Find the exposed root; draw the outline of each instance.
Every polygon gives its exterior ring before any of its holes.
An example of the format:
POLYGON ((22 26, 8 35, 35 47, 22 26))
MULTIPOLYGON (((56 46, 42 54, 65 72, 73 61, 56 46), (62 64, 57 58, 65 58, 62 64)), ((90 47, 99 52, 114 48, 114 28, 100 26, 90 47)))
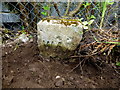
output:
MULTIPOLYGON (((71 56, 72 58, 81 59, 81 58, 85 60, 88 58, 91 58, 92 56, 92 61, 93 61, 95 66, 100 70, 102 70, 101 65, 100 65, 95 62, 101 62, 103 65, 103 61, 105 63, 106 61, 111 64, 113 60, 109 58, 110 55, 114 47, 120 44, 120 41, 119 30, 115 30, 115 33, 114 30, 110 29, 106 30, 108 29, 92 29, 85 33, 84 38, 85 38, 80 44, 79 50, 78 50, 79 52, 77 55, 71 56), (98 55, 102 55, 102 56, 106 58, 104 59, 101 58, 100 60, 95 59, 98 57, 100 56, 98 55), (84 53, 81 52, 86 52, 84 53), (78 54, 81 53, 83 54, 78 54)), ((78 67, 79 65, 80 67, 81 72, 82 70, 81 61, 77 66, 72 69, 72 71, 78 67)), ((115 59, 114 58, 114 63, 117 62, 119 62, 115 59)), ((117 73, 119 74, 119 72, 114 68, 117 73)))

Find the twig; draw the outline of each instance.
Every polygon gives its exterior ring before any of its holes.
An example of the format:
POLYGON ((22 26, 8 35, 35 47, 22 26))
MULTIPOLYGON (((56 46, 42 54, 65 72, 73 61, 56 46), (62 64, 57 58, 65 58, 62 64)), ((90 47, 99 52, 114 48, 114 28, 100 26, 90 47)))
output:
POLYGON ((68 13, 70 6, 70 0, 68 0, 67 7, 66 11, 64 15, 66 16, 68 13))
POLYGON ((94 53, 89 55, 85 55, 75 56, 70 56, 73 58, 84 57, 92 57, 92 56, 97 54, 98 53, 94 53))
POLYGON ((82 2, 79 2, 78 6, 73 10, 74 11, 69 12, 68 16, 72 16, 71 17, 78 12, 81 6, 82 6, 82 2))
POLYGON ((59 17, 61 16, 59 11, 58 8, 57 3, 55 3, 53 4, 56 11, 59 17))
POLYGON ((76 68, 80 66, 80 68, 83 75, 82 65, 81 67, 81 65, 84 60, 84 58, 81 62, 79 59, 79 63, 71 70, 66 74, 68 74, 75 70, 76 68))

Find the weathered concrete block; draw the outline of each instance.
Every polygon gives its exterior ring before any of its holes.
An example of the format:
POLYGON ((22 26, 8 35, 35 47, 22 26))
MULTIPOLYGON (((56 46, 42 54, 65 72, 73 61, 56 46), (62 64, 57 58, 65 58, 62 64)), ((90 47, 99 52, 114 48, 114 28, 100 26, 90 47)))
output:
POLYGON ((73 52, 79 44, 81 39, 82 39, 83 29, 81 23, 76 20, 72 19, 48 19, 44 20, 41 20, 37 25, 37 32, 38 42, 38 46, 40 50, 40 54, 47 58, 53 57, 54 59, 55 57, 62 58, 67 58, 71 55, 72 55, 73 52))

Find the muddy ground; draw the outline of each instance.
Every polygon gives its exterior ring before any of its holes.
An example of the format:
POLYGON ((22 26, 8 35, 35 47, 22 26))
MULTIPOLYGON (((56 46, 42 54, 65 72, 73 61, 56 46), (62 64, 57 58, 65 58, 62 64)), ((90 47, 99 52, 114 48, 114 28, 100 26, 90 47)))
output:
POLYGON ((3 65, 3 75, 2 73, 3 79, 3 88, 56 88, 81 88, 120 88, 120 78, 119 74, 115 72, 115 71, 110 65, 106 64, 105 63, 102 67, 101 66, 102 70, 98 69, 93 65, 90 63, 86 63, 82 69, 81 71, 79 67, 73 70, 77 64, 73 62, 72 63, 64 62, 64 60, 60 61, 56 60, 45 60, 43 56, 42 58, 39 54, 39 50, 38 50, 36 42, 35 41, 33 42, 29 42, 22 45, 21 45, 15 49, 15 45, 8 45, 3 48, 2 59, 3 65), (82 74, 81 72, 82 70, 82 74))

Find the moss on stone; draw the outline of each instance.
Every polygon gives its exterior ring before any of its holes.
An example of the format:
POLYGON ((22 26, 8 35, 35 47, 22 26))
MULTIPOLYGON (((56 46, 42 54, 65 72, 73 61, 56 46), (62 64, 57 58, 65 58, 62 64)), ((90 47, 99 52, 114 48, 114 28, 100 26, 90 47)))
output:
POLYGON ((49 22, 51 21, 49 20, 60 20, 56 23, 59 24, 64 24, 65 26, 69 26, 73 24, 76 24, 74 25, 78 26, 80 21, 78 19, 74 18, 70 18, 58 17, 53 17, 55 18, 51 17, 53 18, 49 17, 51 18, 43 18, 42 21, 48 20, 46 21, 49 22))
POLYGON ((56 46, 52 45, 52 46, 48 44, 47 46, 47 44, 45 45, 39 46, 40 52, 41 55, 47 58, 51 58, 50 57, 59 59, 63 59, 64 57, 64 59, 70 57, 74 52, 70 50, 69 50, 64 47, 58 46, 60 45, 56 46), (47 52, 46 53, 46 51, 47 51, 47 52))

